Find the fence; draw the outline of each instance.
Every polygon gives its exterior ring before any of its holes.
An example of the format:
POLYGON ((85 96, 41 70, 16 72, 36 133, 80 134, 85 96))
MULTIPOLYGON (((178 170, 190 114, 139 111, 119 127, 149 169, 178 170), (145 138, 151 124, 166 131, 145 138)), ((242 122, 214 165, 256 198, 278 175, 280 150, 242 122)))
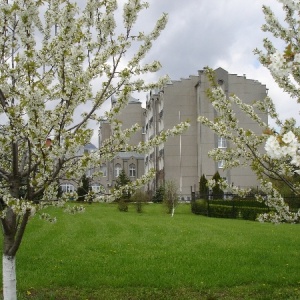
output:
MULTIPOLYGON (((258 214, 269 212, 271 209, 264 203, 260 203, 255 199, 255 195, 251 194, 244 198, 239 198, 235 195, 227 194, 225 199, 221 201, 220 197, 215 197, 218 199, 213 199, 212 197, 208 197, 205 199, 196 200, 196 194, 192 200, 191 204, 193 213, 198 214, 205 215, 210 217, 233 218, 240 218, 250 220, 255 220, 258 214)), ((298 211, 300 208, 300 197, 291 196, 287 197, 284 197, 285 202, 289 205, 291 211, 298 211)))

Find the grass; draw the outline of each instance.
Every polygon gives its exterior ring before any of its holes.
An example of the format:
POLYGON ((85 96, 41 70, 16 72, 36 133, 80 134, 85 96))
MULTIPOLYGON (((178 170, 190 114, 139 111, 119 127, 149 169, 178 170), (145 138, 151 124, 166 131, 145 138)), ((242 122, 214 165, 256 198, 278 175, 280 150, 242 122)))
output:
POLYGON ((300 259, 300 225, 281 225, 263 224, 249 221, 209 218, 191 214, 189 205, 180 205, 172 218, 164 212, 161 205, 151 204, 144 207, 144 213, 138 214, 131 206, 128 213, 119 212, 116 206, 111 204, 87 204, 85 214, 73 215, 65 214, 58 210, 53 211, 58 217, 57 224, 49 224, 36 218, 30 222, 22 245, 17 255, 17 270, 19 299, 75 299, 205 299, 209 300, 218 299, 300 299, 300 275, 299 271, 300 259))

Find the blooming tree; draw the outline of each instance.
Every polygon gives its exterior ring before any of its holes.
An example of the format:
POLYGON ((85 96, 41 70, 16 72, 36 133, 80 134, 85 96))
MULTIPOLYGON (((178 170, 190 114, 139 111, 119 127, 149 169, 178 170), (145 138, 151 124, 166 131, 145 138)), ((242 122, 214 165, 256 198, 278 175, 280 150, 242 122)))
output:
MULTIPOLYGON (((226 151, 219 149, 213 149, 209 154, 213 159, 225 161, 225 168, 237 167, 243 165, 249 165, 256 174, 261 184, 261 188, 266 196, 257 195, 258 201, 265 201, 267 205, 275 209, 275 213, 260 215, 259 221, 286 222, 300 222, 300 212, 291 212, 274 182, 281 181, 296 195, 300 195, 300 183, 290 180, 295 173, 300 174, 300 142, 300 128, 296 126, 296 120, 292 118, 281 121, 273 103, 268 96, 262 101, 258 101, 251 105, 246 104, 234 94, 227 98, 222 88, 215 83, 214 74, 211 69, 207 69, 207 75, 212 85, 212 89, 207 93, 219 117, 213 121, 200 116, 199 121, 208 126, 218 135, 229 140, 232 147, 226 151), (260 132, 254 132, 246 128, 240 127, 232 105, 236 105, 261 128, 260 132), (259 116, 258 111, 267 113, 274 119, 276 126, 271 129, 259 116)), ((266 23, 261 29, 282 40, 284 45, 281 50, 276 49, 272 42, 267 37, 264 41, 265 51, 255 49, 254 51, 258 56, 261 63, 268 68, 272 76, 278 85, 292 97, 300 101, 300 43, 298 37, 300 29, 299 21, 300 1, 286 0, 278 0, 283 6, 285 17, 283 26, 273 13, 270 7, 263 6, 266 23)), ((247 194, 247 190, 242 190, 235 187, 231 187, 224 181, 222 187, 242 196, 247 194)), ((210 187, 214 184, 211 180, 210 187)))
MULTIPOLYGON (((0 4, 0 153, 0 209, 4 243, 3 250, 3 285, 4 299, 16 299, 15 256, 20 246, 29 218, 38 212, 43 219, 55 220, 41 210, 49 205, 65 206, 66 194, 57 200, 59 179, 80 179, 89 166, 98 165, 114 156, 117 151, 126 150, 142 152, 166 140, 167 137, 181 133, 189 124, 184 122, 165 132, 148 143, 141 143, 135 146, 128 146, 127 142, 131 134, 139 129, 137 125, 124 131, 115 117, 126 104, 130 94, 135 91, 145 91, 164 84, 163 77, 157 84, 144 82, 145 75, 150 72, 156 72, 160 67, 159 62, 143 63, 143 59, 165 26, 168 17, 164 14, 156 22, 153 30, 146 34, 136 29, 135 26, 139 13, 149 5, 139 0, 124 0, 123 10, 117 7, 117 0, 87 0, 82 3, 69 0, 2 0, 0 4), (97 114, 103 103, 112 95, 116 95, 119 101, 106 115, 114 130, 112 138, 107 140, 101 149, 85 155, 79 155, 79 149, 90 141, 93 132, 89 127, 90 120, 99 125, 100 120, 97 114), (120 25, 116 16, 123 12, 120 25)), ((142 185, 153 175, 152 171, 125 188, 134 189, 142 185)), ((83 208, 69 207, 69 211, 74 212, 83 208)))

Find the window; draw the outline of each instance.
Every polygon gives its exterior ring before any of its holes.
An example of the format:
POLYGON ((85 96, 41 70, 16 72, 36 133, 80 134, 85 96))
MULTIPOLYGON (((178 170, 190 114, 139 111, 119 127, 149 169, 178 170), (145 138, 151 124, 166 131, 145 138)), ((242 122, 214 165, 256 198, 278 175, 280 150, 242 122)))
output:
POLYGON ((129 176, 131 177, 135 177, 136 175, 136 169, 135 164, 130 164, 129 169, 129 176))
POLYGON ((68 192, 74 192, 75 188, 74 190, 74 185, 67 183, 63 184, 61 184, 61 188, 63 193, 68 192))
POLYGON ((218 148, 227 148, 227 140, 223 137, 219 137, 218 140, 218 148))
POLYGON ((161 159, 164 155, 164 149, 160 149, 162 150, 159 150, 159 156, 161 159))
POLYGON ((101 192, 101 188, 100 184, 95 183, 91 185, 91 188, 94 193, 97 193, 101 192))
POLYGON ((220 160, 219 162, 218 160, 218 168, 220 169, 224 168, 225 161, 224 160, 220 160))
POLYGON ((154 157, 154 153, 153 151, 150 155, 150 156, 149 160, 152 161, 154 157))
POLYGON ((88 176, 86 177, 92 177, 94 172, 94 168, 89 168, 87 171, 86 175, 88 176))
POLYGON ((120 174, 122 169, 120 164, 116 164, 115 167, 115 177, 118 177, 120 174))
POLYGON ((162 109, 159 114, 159 119, 161 120, 163 117, 163 109, 162 109))
POLYGON ((105 164, 100 167, 100 171, 102 172, 102 176, 105 177, 107 176, 107 167, 105 164))
POLYGON ((153 123, 153 117, 151 117, 149 121, 149 127, 150 129, 153 123))

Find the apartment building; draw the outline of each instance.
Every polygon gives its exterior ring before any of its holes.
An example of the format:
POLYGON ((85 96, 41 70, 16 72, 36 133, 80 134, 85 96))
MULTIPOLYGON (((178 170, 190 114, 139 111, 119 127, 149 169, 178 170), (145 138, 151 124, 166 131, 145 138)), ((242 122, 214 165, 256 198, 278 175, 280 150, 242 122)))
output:
MULTIPOLYGON (((151 91, 146 102, 145 125, 145 139, 149 140, 163 130, 171 128, 181 121, 190 120, 191 127, 181 136, 170 138, 167 142, 152 150, 145 156, 145 171, 155 167, 156 173, 156 178, 147 185, 146 190, 152 193, 167 180, 172 180, 177 184, 182 199, 189 200, 191 195, 191 191, 197 191, 200 175, 205 174, 209 179, 218 171, 229 183, 242 187, 256 187, 258 183, 255 175, 249 167, 241 167, 224 171, 221 161, 217 162, 208 157, 208 152, 212 149, 217 147, 225 149, 229 146, 228 141, 217 136, 208 128, 197 122, 197 116, 202 115, 213 120, 217 115, 206 95, 206 91, 209 87, 209 83, 203 71, 199 70, 197 75, 177 81, 173 81, 165 86, 161 90, 151 91)), ((231 74, 219 67, 215 72, 217 82, 224 90, 227 96, 234 93, 246 103, 252 104, 254 100, 261 100, 267 96, 266 86, 255 80, 247 79, 245 75, 241 76, 231 74)), ((241 127, 247 128, 259 133, 259 128, 251 119, 235 108, 241 127)), ((268 118, 267 114, 260 114, 261 118, 267 123, 268 118)))
MULTIPOLYGON (((119 152, 112 161, 108 161, 101 166, 103 176, 100 180, 100 184, 105 188, 108 194, 123 168, 132 181, 141 176, 151 168, 156 169, 156 177, 144 187, 146 191, 153 195, 158 187, 166 181, 172 180, 177 184, 181 198, 188 201, 191 196, 191 191, 198 191, 199 178, 204 173, 209 180, 217 171, 230 183, 242 187, 255 187, 259 185, 255 175, 249 167, 241 167, 224 171, 222 161, 216 162, 208 157, 208 152, 215 147, 225 149, 230 146, 229 141, 219 137, 208 128, 197 122, 197 116, 202 115, 213 120, 217 115, 205 93, 210 86, 204 73, 201 69, 197 75, 190 76, 189 78, 171 82, 159 90, 152 90, 147 97, 144 109, 142 106, 142 102, 131 97, 128 104, 117 117, 123 124, 123 129, 130 127, 137 122, 143 129, 131 137, 129 144, 136 144, 141 141, 150 140, 163 130, 170 129, 181 121, 190 120, 191 127, 181 136, 173 137, 163 144, 153 149, 145 155, 131 152, 119 152)), ((221 86, 227 95, 235 94, 242 99, 245 103, 252 104, 254 100, 261 100, 267 96, 266 86, 253 79, 249 79, 244 75, 229 74, 226 70, 219 68, 215 70, 217 83, 221 86)), ((236 115, 240 121, 240 126, 260 133, 260 127, 235 107, 236 115)), ((102 120, 99 130, 99 148, 105 139, 111 136, 112 128, 108 121, 102 120)), ((260 117, 267 123, 268 115, 260 113, 260 117)), ((114 106, 116 99, 112 97, 110 105, 114 106)))

